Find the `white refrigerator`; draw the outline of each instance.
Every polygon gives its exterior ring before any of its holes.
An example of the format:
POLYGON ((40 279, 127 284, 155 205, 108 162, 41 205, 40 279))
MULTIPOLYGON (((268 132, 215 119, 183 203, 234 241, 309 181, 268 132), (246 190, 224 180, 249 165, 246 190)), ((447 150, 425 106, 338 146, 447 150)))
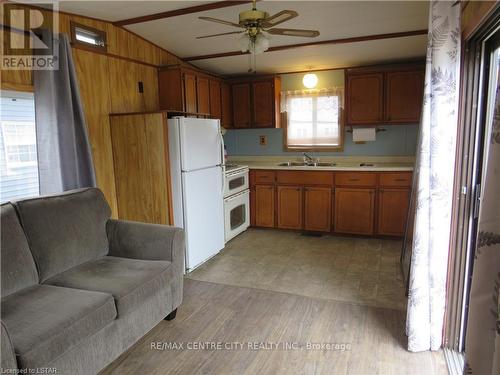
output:
POLYGON ((219 120, 180 117, 176 117, 168 121, 169 154, 171 167, 172 196, 174 219, 174 225, 183 228, 186 234, 186 251, 185 266, 187 272, 192 270, 219 252, 224 246, 223 177, 222 163, 223 157, 223 142, 219 120))

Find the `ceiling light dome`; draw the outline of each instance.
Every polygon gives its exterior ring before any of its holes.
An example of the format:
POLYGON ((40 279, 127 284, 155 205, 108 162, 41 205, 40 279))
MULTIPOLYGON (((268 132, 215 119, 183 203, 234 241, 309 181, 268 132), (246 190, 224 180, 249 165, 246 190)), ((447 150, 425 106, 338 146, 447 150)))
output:
POLYGON ((312 73, 309 73, 305 74, 302 81, 303 81, 303 84, 306 88, 311 89, 315 88, 318 82, 318 78, 316 74, 312 73))

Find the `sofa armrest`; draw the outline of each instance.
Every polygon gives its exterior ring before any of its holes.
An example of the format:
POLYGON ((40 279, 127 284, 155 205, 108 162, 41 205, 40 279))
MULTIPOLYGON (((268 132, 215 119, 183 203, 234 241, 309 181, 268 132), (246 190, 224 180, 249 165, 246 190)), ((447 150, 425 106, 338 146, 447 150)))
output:
POLYGON ((184 264, 185 244, 184 231, 180 228, 164 225, 110 219, 107 223, 107 232, 109 243, 109 255, 120 257, 148 260, 166 260, 173 263, 175 268, 180 267, 184 270, 184 264))
POLYGON ((1 345, 0 349, 1 357, 0 367, 1 367, 0 371, 3 373, 11 373, 6 370, 11 370, 18 369, 17 362, 13 345, 6 327, 3 321, 1 321, 1 340, 0 345, 1 345))

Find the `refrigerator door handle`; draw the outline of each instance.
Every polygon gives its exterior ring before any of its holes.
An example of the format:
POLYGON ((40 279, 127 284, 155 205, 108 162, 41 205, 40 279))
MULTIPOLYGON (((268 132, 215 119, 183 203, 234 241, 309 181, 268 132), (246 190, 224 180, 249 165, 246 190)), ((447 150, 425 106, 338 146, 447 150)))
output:
POLYGON ((225 167, 224 169, 225 163, 225 148, 223 136, 221 130, 220 119, 219 121, 219 134, 221 142, 221 165, 222 163, 221 172, 222 170, 221 176, 222 180, 221 189, 222 194, 224 195, 225 187, 225 167))

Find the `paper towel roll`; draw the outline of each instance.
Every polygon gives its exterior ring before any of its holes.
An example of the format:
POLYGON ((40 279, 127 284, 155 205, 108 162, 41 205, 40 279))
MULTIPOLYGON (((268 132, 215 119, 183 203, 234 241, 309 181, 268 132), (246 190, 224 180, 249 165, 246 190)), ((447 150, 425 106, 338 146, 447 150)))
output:
POLYGON ((358 142, 375 141, 376 139, 376 129, 374 128, 359 128, 355 127, 354 129, 353 127, 353 140, 354 142, 358 142))

